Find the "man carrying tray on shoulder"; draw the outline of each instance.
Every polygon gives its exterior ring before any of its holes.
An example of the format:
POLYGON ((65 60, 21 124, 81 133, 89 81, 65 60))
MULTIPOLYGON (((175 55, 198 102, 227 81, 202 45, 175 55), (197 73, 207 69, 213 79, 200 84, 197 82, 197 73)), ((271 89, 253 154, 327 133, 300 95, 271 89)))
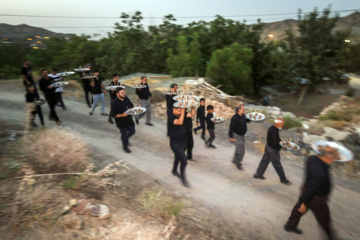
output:
POLYGON ((130 143, 129 142, 129 138, 133 135, 135 134, 135 125, 131 115, 129 115, 125 112, 129 109, 133 108, 134 106, 130 100, 126 95, 125 93, 125 89, 121 88, 117 88, 119 89, 116 89, 116 98, 111 101, 111 113, 112 115, 115 119, 116 124, 119 129, 121 134, 121 138, 123 146, 123 150, 127 153, 131 153, 131 150, 129 148, 130 143))
POLYGON ((144 114, 142 114, 136 117, 135 118, 136 123, 139 124, 139 120, 146 114, 146 125, 153 126, 153 125, 151 122, 151 105, 150 100, 152 97, 147 81, 147 77, 146 76, 142 76, 141 79, 141 84, 139 85, 143 85, 146 87, 142 88, 138 88, 136 89, 136 93, 139 97, 139 102, 140 106, 146 108, 146 113, 144 114))

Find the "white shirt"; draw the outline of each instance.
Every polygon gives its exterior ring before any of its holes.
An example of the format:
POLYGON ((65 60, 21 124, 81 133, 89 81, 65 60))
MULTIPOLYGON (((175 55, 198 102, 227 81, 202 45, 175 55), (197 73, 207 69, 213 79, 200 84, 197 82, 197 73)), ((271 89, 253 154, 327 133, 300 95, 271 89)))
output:
MULTIPOLYGON (((61 80, 61 76, 57 73, 58 74, 54 74, 50 73, 49 75, 48 73, 48 77, 52 78, 56 82, 61 80)), ((59 87, 55 89, 55 92, 63 92, 63 87, 59 87)))

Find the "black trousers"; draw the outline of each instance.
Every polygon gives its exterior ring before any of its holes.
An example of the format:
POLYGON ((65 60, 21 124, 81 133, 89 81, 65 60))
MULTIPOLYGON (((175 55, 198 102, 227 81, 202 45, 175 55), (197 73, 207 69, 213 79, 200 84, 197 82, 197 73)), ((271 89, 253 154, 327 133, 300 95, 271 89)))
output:
POLYGON ((85 94, 85 98, 86 102, 90 108, 92 106, 93 100, 91 96, 91 90, 92 88, 90 84, 83 84, 83 89, 85 94))
POLYGON ((129 138, 135 134, 135 125, 133 124, 127 127, 119 128, 121 135, 121 140, 123 145, 123 149, 126 149, 129 145, 129 138))
POLYGON ((205 133, 205 125, 206 127, 205 123, 205 119, 199 119, 200 124, 201 125, 194 129, 195 133, 196 132, 201 129, 202 129, 202 135, 201 135, 204 139, 205 133))
POLYGON ((52 120, 59 121, 59 119, 55 110, 55 107, 57 103, 57 95, 55 93, 51 93, 49 94, 45 94, 45 98, 49 106, 50 110, 50 114, 49 119, 52 120))
POLYGON ((187 159, 190 160, 192 159, 192 151, 194 146, 194 142, 193 137, 192 129, 188 129, 190 130, 187 130, 186 137, 186 147, 187 155, 187 159))
POLYGON ((59 104, 62 108, 66 108, 63 101, 62 96, 62 92, 56 92, 57 98, 57 103, 59 103, 59 104))
MULTIPOLYGON (((169 117, 172 113, 173 115, 173 110, 171 109, 167 109, 167 118, 168 120, 169 118, 169 117)), ((167 136, 169 136, 168 125, 169 127, 169 121, 167 120, 167 132, 167 136)))
POLYGON ((215 138, 215 129, 208 129, 209 134, 210 136, 206 142, 207 145, 211 145, 215 138))
POLYGON ((176 173, 178 168, 179 162, 180 164, 180 174, 182 179, 185 180, 186 177, 185 172, 186 167, 187 163, 187 158, 185 154, 185 147, 186 149, 185 139, 183 138, 170 137, 170 146, 175 156, 172 172, 172 173, 176 173))
POLYGON ((285 181, 286 179, 285 173, 280 160, 280 155, 279 151, 276 150, 271 148, 270 146, 266 145, 264 154, 260 162, 256 172, 257 175, 263 176, 270 162, 270 160, 272 164, 280 178, 280 181, 285 181))
POLYGON ((33 114, 33 119, 35 119, 36 114, 38 115, 42 126, 44 126, 44 120, 42 112, 41 106, 36 106, 36 110, 31 112, 32 116, 33 114))
MULTIPOLYGON (((330 212, 329 207, 327 203, 327 198, 325 197, 314 196, 314 197, 310 202, 308 208, 309 209, 313 212, 317 221, 325 232, 330 240, 334 239, 334 235, 332 230, 331 227, 331 223, 330 212)), ((302 203, 302 202, 299 198, 299 200, 296 204, 293 209, 286 225, 287 227, 296 228, 298 225, 300 220, 303 215, 298 210, 298 209, 302 203)))

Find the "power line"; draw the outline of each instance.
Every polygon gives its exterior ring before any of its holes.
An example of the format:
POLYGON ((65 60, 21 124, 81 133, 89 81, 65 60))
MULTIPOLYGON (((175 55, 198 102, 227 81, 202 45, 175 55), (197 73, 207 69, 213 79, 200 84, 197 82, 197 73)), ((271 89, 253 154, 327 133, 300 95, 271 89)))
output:
MULTIPOLYGON (((0 16, 9 17, 19 17, 40 18, 67 18, 88 19, 118 19, 121 17, 105 17, 85 16, 49 16, 33 15, 29 15, 9 14, 0 14, 0 16)), ((278 13, 276 14, 267 14, 247 15, 241 15, 223 16, 221 17, 228 18, 249 17, 270 16, 279 16, 292 15, 296 15, 299 13, 278 13)), ((217 16, 183 16, 177 17, 173 16, 177 19, 196 18, 214 18, 217 16)), ((341 10, 331 11, 337 13, 343 12, 358 11, 360 10, 360 9, 349 9, 345 10, 341 10)), ((161 19, 165 17, 163 17, 141 17, 144 19, 161 19)), ((301 14, 305 14, 307 13, 303 13, 301 14)), ((306 12, 309 13, 311 12, 306 12)))

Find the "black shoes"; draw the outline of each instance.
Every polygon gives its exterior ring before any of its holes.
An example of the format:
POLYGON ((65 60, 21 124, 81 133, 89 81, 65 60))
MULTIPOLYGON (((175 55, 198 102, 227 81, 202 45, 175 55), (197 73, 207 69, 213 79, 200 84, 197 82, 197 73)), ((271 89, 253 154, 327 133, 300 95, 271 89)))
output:
POLYGON ((303 231, 297 228, 289 227, 285 225, 284 227, 285 231, 290 232, 292 232, 298 234, 302 234, 303 232, 303 231))
POLYGON ((93 115, 93 112, 91 111, 90 110, 89 115, 93 115))
POLYGON ((32 127, 38 127, 38 125, 33 122, 31 122, 30 125, 32 127))
POLYGON ((123 149, 126 153, 131 153, 131 150, 127 147, 123 149))
POLYGON ((112 118, 109 118, 108 121, 109 123, 114 124, 114 120, 113 122, 112 118))
POLYGON ((153 126, 153 124, 151 123, 146 123, 146 125, 153 126))
POLYGON ((213 149, 217 148, 213 145, 211 144, 210 144, 209 147, 213 149))
POLYGON ((197 133, 195 129, 193 129, 195 135, 197 135, 197 133))
POLYGON ((206 141, 206 138, 205 137, 201 137, 202 140, 206 141))
POLYGON ((135 121, 138 126, 139 122, 139 121, 137 117, 135 117, 135 121))
POLYGON ((108 116, 108 114, 106 113, 101 113, 101 116, 108 116))
POLYGON ((256 174, 255 173, 253 177, 257 179, 265 180, 266 178, 264 176, 256 174))
POLYGON ((190 186, 188 182, 185 178, 181 178, 181 181, 183 185, 184 186, 188 188, 190 188, 190 186))
POLYGON ((179 178, 181 178, 181 175, 177 172, 172 172, 173 175, 179 178))
POLYGON ((290 185, 293 183, 287 179, 280 182, 283 184, 286 185, 290 185))
POLYGON ((57 123, 55 124, 59 125, 63 122, 59 120, 55 122, 57 123))

